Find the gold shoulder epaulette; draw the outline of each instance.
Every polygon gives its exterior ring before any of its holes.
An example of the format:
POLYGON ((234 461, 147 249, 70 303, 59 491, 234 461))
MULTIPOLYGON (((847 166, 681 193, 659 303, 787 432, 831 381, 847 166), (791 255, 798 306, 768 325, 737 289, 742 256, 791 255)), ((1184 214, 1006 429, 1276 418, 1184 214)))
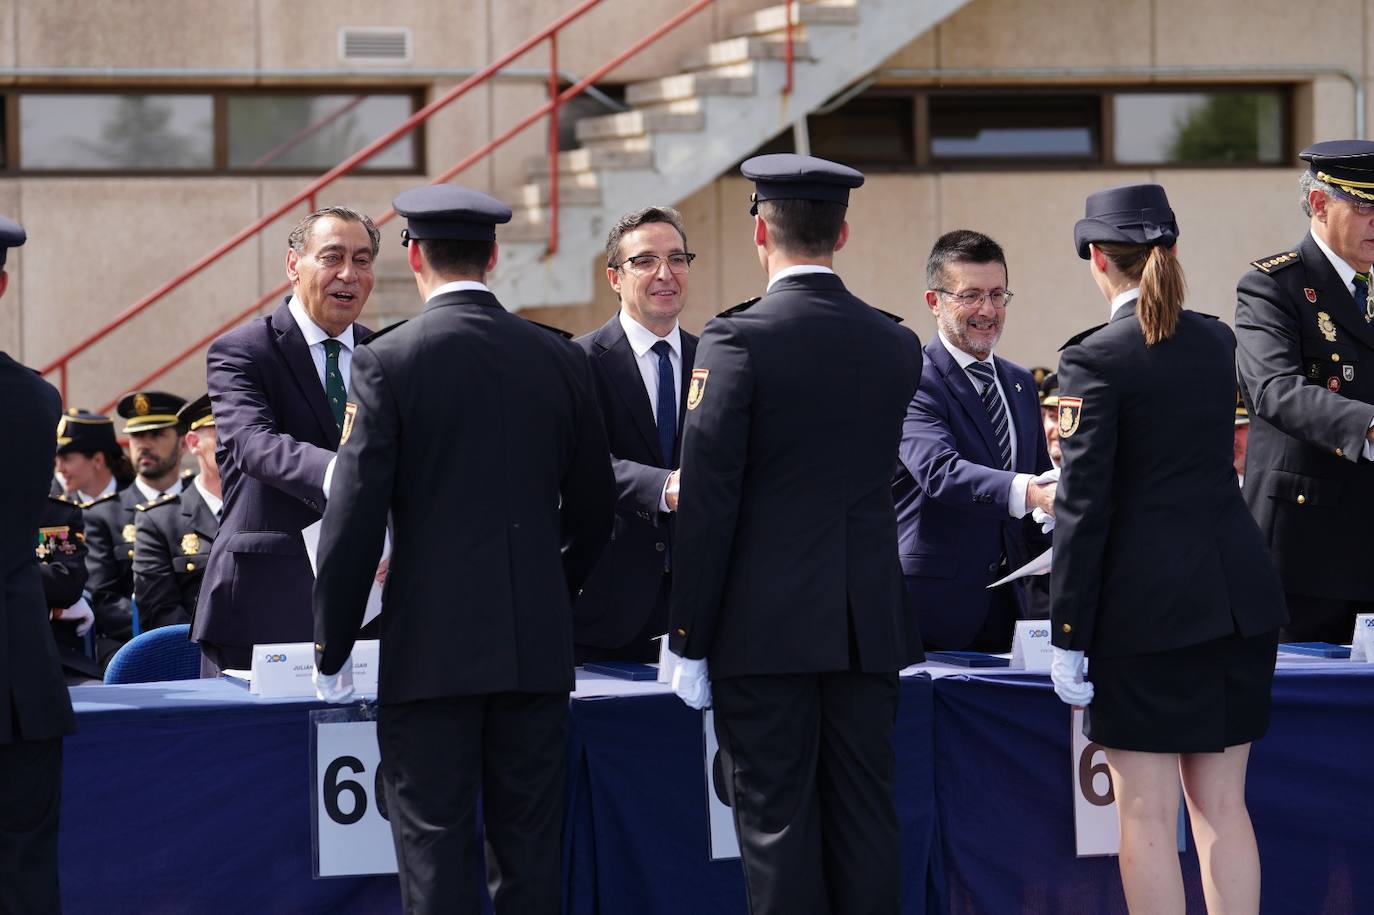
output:
POLYGON ((1297 251, 1289 251, 1251 262, 1252 266, 1261 271, 1268 274, 1292 265, 1298 262, 1300 258, 1297 251))
POLYGON ((94 506, 99 505, 111 500, 118 498, 119 492, 111 493, 87 502, 81 503, 79 507, 83 509, 88 509, 94 506))
POLYGON ((174 502, 179 502, 179 494, 169 493, 165 493, 155 500, 148 503, 141 503, 135 506, 136 511, 145 512, 151 509, 174 502))
POLYGON ((1107 325, 1103 323, 1085 330, 1073 336, 1060 347, 1061 352, 1071 346, 1075 345, 1107 325))
POLYGON ((717 316, 724 317, 729 317, 741 313, 760 301, 760 297, 755 297, 746 301, 720 312, 717 316))

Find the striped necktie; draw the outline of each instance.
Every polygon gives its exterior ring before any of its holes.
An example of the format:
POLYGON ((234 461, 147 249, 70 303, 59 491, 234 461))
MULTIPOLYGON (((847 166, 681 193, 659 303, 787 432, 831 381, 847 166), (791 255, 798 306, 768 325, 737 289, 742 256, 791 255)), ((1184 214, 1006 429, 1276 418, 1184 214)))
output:
POLYGON ((1000 452, 1002 469, 1011 470, 1011 448, 1008 413, 994 380, 994 371, 990 364, 983 362, 973 362, 967 368, 967 372, 982 384, 982 402, 988 414, 1000 452))

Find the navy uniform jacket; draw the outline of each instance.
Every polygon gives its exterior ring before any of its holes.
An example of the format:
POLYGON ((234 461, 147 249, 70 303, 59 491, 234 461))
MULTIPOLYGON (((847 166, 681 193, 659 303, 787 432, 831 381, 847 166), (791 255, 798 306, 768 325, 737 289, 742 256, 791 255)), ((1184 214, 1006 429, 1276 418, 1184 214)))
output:
MULTIPOLYGON (((971 642, 984 623, 993 595, 985 586, 1003 576, 1003 558, 1009 571, 1020 567, 1030 558, 1025 518, 1012 518, 1007 500, 1014 473, 1040 474, 1051 467, 1040 418, 1038 388, 1028 370, 1000 358, 993 360, 1016 434, 1015 469, 1004 471, 993 425, 972 382, 937 336, 926 344, 920 386, 906 413, 893 492, 897 509, 901 564, 917 607, 922 633, 930 643, 959 648, 971 642)), ((1027 599, 1021 587, 1011 586, 1022 617, 1028 616, 1027 599)))
POLYGON ((132 638, 133 559, 135 548, 135 509, 144 499, 142 492, 133 484, 124 489, 83 505, 88 552, 86 561, 89 573, 87 584, 92 596, 90 602, 96 618, 95 629, 100 636, 122 642, 132 638))
POLYGON ((319 670, 335 673, 352 650, 376 568, 390 510, 394 545, 385 585, 381 623, 380 700, 396 702, 507 691, 562 692, 573 687, 571 595, 583 584, 611 530, 615 494, 606 438, 586 357, 573 343, 506 311, 491 293, 472 289, 431 298, 418 317, 377 336, 354 352, 346 441, 340 451, 322 531, 314 607, 319 670))
POLYGON ((1363 447, 1374 410, 1374 324, 1365 321, 1365 303, 1356 302, 1310 234, 1294 250, 1259 261, 1239 282, 1236 316, 1239 373, 1250 420, 1244 495, 1271 548, 1287 592, 1321 598, 1374 602, 1374 562, 1370 562, 1370 518, 1374 511, 1374 466, 1362 459, 1363 447))
POLYGON ((67 608, 81 598, 88 578, 88 571, 85 562, 88 551, 85 541, 83 514, 79 506, 62 498, 50 497, 43 510, 36 551, 40 564, 46 603, 49 608, 67 608))
POLYGON ((56 649, 48 624, 50 613, 35 548, 36 534, 42 524, 52 472, 53 434, 62 411, 58 391, 27 368, 0 351, 0 402, 6 405, 6 447, 0 450, 0 563, 0 744, 53 739, 75 731, 75 720, 56 649))
POLYGON ((575 643, 611 648, 624 645, 641 632, 656 611, 662 614, 663 631, 667 626, 666 607, 655 607, 665 568, 665 555, 671 555, 674 513, 660 513, 660 501, 669 472, 677 466, 686 400, 698 338, 680 330, 682 370, 679 401, 676 408, 679 425, 674 454, 667 461, 661 456, 656 422, 638 363, 617 314, 599 329, 575 341, 589 356, 597 398, 605 424, 617 489, 614 525, 609 543, 573 606, 575 643))
POLYGON ((1056 646, 1102 657, 1161 652, 1238 633, 1247 637, 1274 630, 1286 622, 1287 614, 1278 575, 1258 529, 1242 499, 1233 466, 1235 337, 1218 319, 1183 310, 1175 337, 1147 347, 1133 304, 1122 305, 1110 322, 1065 344, 1059 361, 1061 446, 1064 458, 1057 494, 1051 596, 1052 640, 1056 646))
MULTIPOLYGON (((193 640, 248 649, 258 643, 308 641, 311 636, 310 598, 313 576, 300 531, 321 518, 325 501, 323 486, 325 470, 341 438, 303 335, 284 301, 270 317, 258 318, 215 339, 207 353, 207 382, 217 429, 216 459, 221 471, 223 502, 219 532, 210 555, 192 631, 193 640)), ((363 326, 354 324, 355 343, 371 332, 363 326)))
POLYGON ((133 571, 140 623, 143 631, 174 624, 189 623, 194 616, 203 575, 212 545, 218 532, 218 521, 195 485, 187 485, 179 495, 168 495, 150 504, 140 506, 135 517, 136 538, 133 571))
POLYGON ((728 311, 708 323, 698 348, 683 436, 681 502, 677 524, 671 606, 671 649, 687 658, 708 658, 712 679, 746 675, 836 671, 893 672, 922 657, 918 627, 905 602, 891 484, 906 408, 917 388, 923 360, 917 336, 848 292, 834 274, 803 274, 779 279, 762 299, 728 311))

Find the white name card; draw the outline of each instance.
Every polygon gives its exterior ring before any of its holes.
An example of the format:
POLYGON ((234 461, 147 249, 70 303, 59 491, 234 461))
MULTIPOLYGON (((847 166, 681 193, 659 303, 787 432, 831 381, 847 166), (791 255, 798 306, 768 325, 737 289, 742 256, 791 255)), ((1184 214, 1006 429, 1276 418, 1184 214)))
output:
MULTIPOLYGON (((313 697, 315 693, 312 677, 314 662, 314 644, 309 642, 263 644, 254 646, 250 674, 250 693, 267 698, 313 697)), ((379 664, 379 640, 363 640, 356 643, 352 654, 355 691, 359 694, 375 696, 377 689, 377 675, 379 664)))
MULTIPOLYGON (((1087 739, 1083 732, 1083 709, 1074 707, 1071 716, 1071 774, 1073 787, 1076 851, 1077 857, 1109 856, 1118 855, 1120 850, 1119 817, 1111 775, 1106 760, 1106 748, 1087 739)), ((1186 851, 1186 829, 1180 784, 1180 805, 1177 830, 1177 845, 1180 852, 1186 851)))
POLYGON ((714 728, 713 709, 705 709, 703 715, 705 780, 710 834, 710 860, 739 859, 740 852, 731 808, 728 804, 725 786, 725 775, 714 728))
POLYGON ((315 801, 316 877, 397 873, 393 839, 385 808, 379 766, 379 752, 374 721, 348 721, 335 723, 317 722, 314 782, 315 801))
POLYGON ((663 684, 670 684, 680 658, 669 649, 669 638, 668 633, 658 637, 660 644, 660 652, 657 682, 663 684))
POLYGON ((1374 613, 1361 613, 1356 615, 1350 657, 1351 661, 1362 661, 1368 663, 1374 663, 1374 613))
POLYGON ((1021 669, 1031 672, 1049 672, 1053 656, 1050 635, 1050 620, 1016 620, 1011 659, 1009 665, 1010 669, 1021 669))

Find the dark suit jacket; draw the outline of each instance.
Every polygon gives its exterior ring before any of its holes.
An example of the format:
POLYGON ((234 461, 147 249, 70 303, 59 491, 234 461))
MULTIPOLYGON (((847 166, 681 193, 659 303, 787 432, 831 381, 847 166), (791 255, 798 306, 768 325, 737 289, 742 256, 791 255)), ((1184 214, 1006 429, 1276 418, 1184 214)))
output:
POLYGON ((135 507, 145 500, 141 490, 131 484, 122 490, 83 505, 86 539, 88 550, 86 560, 88 571, 87 587, 92 594, 90 602, 96 618, 95 629, 97 636, 118 643, 127 642, 132 636, 132 610, 135 507))
POLYGON ((675 515, 660 512, 660 500, 669 472, 678 465, 682 422, 698 338, 681 330, 682 368, 677 416, 679 424, 673 457, 667 462, 660 454, 658 432, 649 398, 633 351, 617 314, 599 329, 574 341, 589 355, 596 393, 606 428, 617 491, 616 513, 610 543, 573 605, 575 643, 611 648, 625 645, 655 619, 667 631, 667 604, 659 597, 665 569, 665 555, 670 555, 675 515))
MULTIPOLYGON (((217 430, 217 460, 221 472, 223 499, 219 536, 215 539, 201 588, 201 596, 192 625, 192 639, 216 646, 232 646, 240 656, 255 643, 308 641, 311 637, 310 599, 313 577, 300 531, 321 518, 325 500, 323 486, 325 470, 341 438, 301 331, 284 302, 270 317, 256 319, 215 339, 207 353, 207 379, 217 430)), ((354 324, 355 342, 371 333, 361 325, 354 324)))
POLYGON ((188 483, 179 495, 167 496, 138 510, 135 517, 136 538, 133 571, 140 623, 143 631, 170 625, 190 622, 194 614, 207 561, 218 530, 218 521, 193 483, 188 483))
MULTIPOLYGON (((994 363, 1016 435, 1016 455, 1013 471, 1003 470, 994 429, 975 386, 937 336, 926 344, 920 387, 907 409, 893 490, 897 511, 901 563, 927 644, 955 650, 966 647, 982 628, 994 594, 985 587, 1002 576, 1002 559, 1012 571, 1030 559, 1026 520, 1011 517, 1007 500, 1014 473, 1039 474, 1051 467, 1040 418, 1038 390, 1029 371, 998 357, 994 363)), ((1021 616, 1027 615, 1027 602, 1022 586, 1011 586, 1021 616)))
POLYGON ((781 278, 761 300, 731 309, 708 323, 699 346, 682 447, 682 500, 678 517, 671 605, 671 648, 687 658, 708 657, 712 679, 746 675, 838 671, 893 672, 921 657, 919 630, 905 603, 898 551, 891 482, 904 414, 920 379, 922 357, 917 336, 848 292, 834 274, 806 274, 781 278))
POLYGON ((1321 598, 1374 603, 1374 565, 1369 556, 1370 511, 1374 508, 1374 467, 1362 459, 1365 437, 1374 413, 1374 325, 1365 320, 1365 303, 1357 303, 1309 233, 1290 254, 1262 260, 1240 280, 1236 313, 1237 359, 1244 397, 1251 419, 1246 459, 1244 495, 1273 553, 1287 592, 1321 598))
POLYGON ((75 720, 49 623, 49 608, 35 550, 36 534, 42 523, 52 471, 54 431, 62 410, 58 391, 32 371, 0 351, 0 401, 6 405, 6 447, 0 450, 0 563, 0 744, 56 738, 75 731, 75 720))
POLYGON ((1147 347, 1133 304, 1125 305, 1107 325, 1066 343, 1059 362, 1062 468, 1057 494, 1052 581, 1052 639, 1055 645, 1100 657, 1161 652, 1239 633, 1246 637, 1275 630, 1288 619, 1279 576, 1261 535, 1243 501, 1233 467, 1235 339, 1229 327, 1211 317, 1184 310, 1174 337, 1147 347), (1181 394, 1178 379, 1188 379, 1181 394))
POLYGON ((350 409, 354 411, 350 436, 340 450, 321 539, 319 577, 313 594, 319 670, 333 674, 352 650, 374 575, 390 510, 394 542, 381 615, 380 700, 394 702, 507 691, 562 692, 573 687, 571 596, 590 572, 612 527, 614 486, 605 434, 586 357, 573 343, 506 311, 489 291, 448 292, 429 301, 419 316, 376 337, 354 353, 350 409))

